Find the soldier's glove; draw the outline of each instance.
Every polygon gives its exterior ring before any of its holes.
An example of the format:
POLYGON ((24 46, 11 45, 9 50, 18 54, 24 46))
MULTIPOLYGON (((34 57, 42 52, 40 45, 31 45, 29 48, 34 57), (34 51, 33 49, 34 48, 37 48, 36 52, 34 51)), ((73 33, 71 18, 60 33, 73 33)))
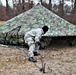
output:
POLYGON ((35 42, 40 46, 41 46, 41 43, 39 42, 35 42))
POLYGON ((43 49, 41 47, 41 43, 39 42, 35 42, 39 45, 39 49, 43 49))
POLYGON ((40 42, 35 42, 39 45, 39 49, 42 49, 42 47, 40 42))

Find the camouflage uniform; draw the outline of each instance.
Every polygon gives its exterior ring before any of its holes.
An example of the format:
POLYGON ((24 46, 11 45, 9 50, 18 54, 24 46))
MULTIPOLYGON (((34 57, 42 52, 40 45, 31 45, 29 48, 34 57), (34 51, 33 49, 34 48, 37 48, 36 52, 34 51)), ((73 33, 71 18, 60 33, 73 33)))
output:
POLYGON ((39 42, 41 38, 44 33, 45 32, 41 29, 43 28, 36 28, 38 29, 33 29, 27 32, 24 37, 25 43, 27 43, 29 47, 29 57, 33 57, 34 56, 33 52, 38 52, 39 48, 38 44, 35 42, 39 42))

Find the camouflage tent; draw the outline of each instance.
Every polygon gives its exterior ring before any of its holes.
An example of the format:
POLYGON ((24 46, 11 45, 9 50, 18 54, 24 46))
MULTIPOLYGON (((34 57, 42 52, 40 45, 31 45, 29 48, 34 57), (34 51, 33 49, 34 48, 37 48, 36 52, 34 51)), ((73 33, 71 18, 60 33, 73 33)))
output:
POLYGON ((52 12, 47 9, 43 6, 42 5, 38 5, 34 7, 28 11, 21 14, 11 19, 5 23, 6 24, 0 26, 0 42, 1 44, 5 44, 20 45, 24 45, 24 38, 23 38, 25 33, 31 29, 41 27, 45 25, 47 25, 49 28, 49 30, 44 36, 54 37, 59 36, 75 36, 76 34, 76 26, 75 26, 61 18, 52 12))

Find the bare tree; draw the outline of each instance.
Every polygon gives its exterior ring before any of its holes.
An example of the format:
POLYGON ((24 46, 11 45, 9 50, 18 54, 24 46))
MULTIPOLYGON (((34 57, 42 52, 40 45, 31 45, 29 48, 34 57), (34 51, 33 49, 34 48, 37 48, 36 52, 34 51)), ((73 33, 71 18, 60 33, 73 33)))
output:
POLYGON ((59 9, 60 10, 59 15, 62 16, 64 15, 64 0, 60 0, 59 9))
POLYGON ((76 5, 76 0, 75 1, 74 5, 75 3, 76 5))
POLYGON ((30 2, 32 1, 28 0, 29 5, 28 3, 29 7, 28 7, 30 10, 30 2))
POLYGON ((52 10, 50 9, 52 9, 52 5, 51 0, 49 0, 48 9, 52 10))
POLYGON ((74 5, 73 13, 75 14, 76 12, 76 0, 75 0, 74 5))
POLYGON ((42 6, 43 3, 43 2, 44 1, 40 0, 42 6))
POLYGON ((6 0, 6 15, 9 15, 9 7, 8 0, 6 0))
POLYGON ((16 4, 16 0, 12 0, 13 8, 13 17, 16 16, 16 9, 17 9, 15 5, 16 5, 15 2, 16 4))
POLYGON ((30 8, 32 8, 34 4, 32 0, 31 2, 31 4, 30 8))
POLYGON ((22 0, 22 10, 24 13, 25 9, 25 0, 22 0))
POLYGON ((2 12, 2 4, 1 0, 0 1, 0 20, 2 16, 1 14, 2 12))
POLYGON ((18 12, 20 13, 24 12, 22 10, 22 4, 21 0, 19 0, 17 7, 18 12))
POLYGON ((0 1, 0 5, 2 5, 2 4, 1 0, 0 1))

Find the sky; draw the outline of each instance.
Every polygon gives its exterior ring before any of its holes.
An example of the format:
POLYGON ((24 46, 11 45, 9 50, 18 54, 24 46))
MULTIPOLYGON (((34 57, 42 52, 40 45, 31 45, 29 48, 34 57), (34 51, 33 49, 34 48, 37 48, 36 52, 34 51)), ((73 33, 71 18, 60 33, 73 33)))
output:
POLYGON ((2 3, 5 7, 6 3, 5 0, 1 0, 2 3))
MULTIPOLYGON (((1 0, 2 3, 5 7, 6 5, 6 0, 1 0)), ((12 4, 12 0, 9 0, 9 4, 12 4)))

